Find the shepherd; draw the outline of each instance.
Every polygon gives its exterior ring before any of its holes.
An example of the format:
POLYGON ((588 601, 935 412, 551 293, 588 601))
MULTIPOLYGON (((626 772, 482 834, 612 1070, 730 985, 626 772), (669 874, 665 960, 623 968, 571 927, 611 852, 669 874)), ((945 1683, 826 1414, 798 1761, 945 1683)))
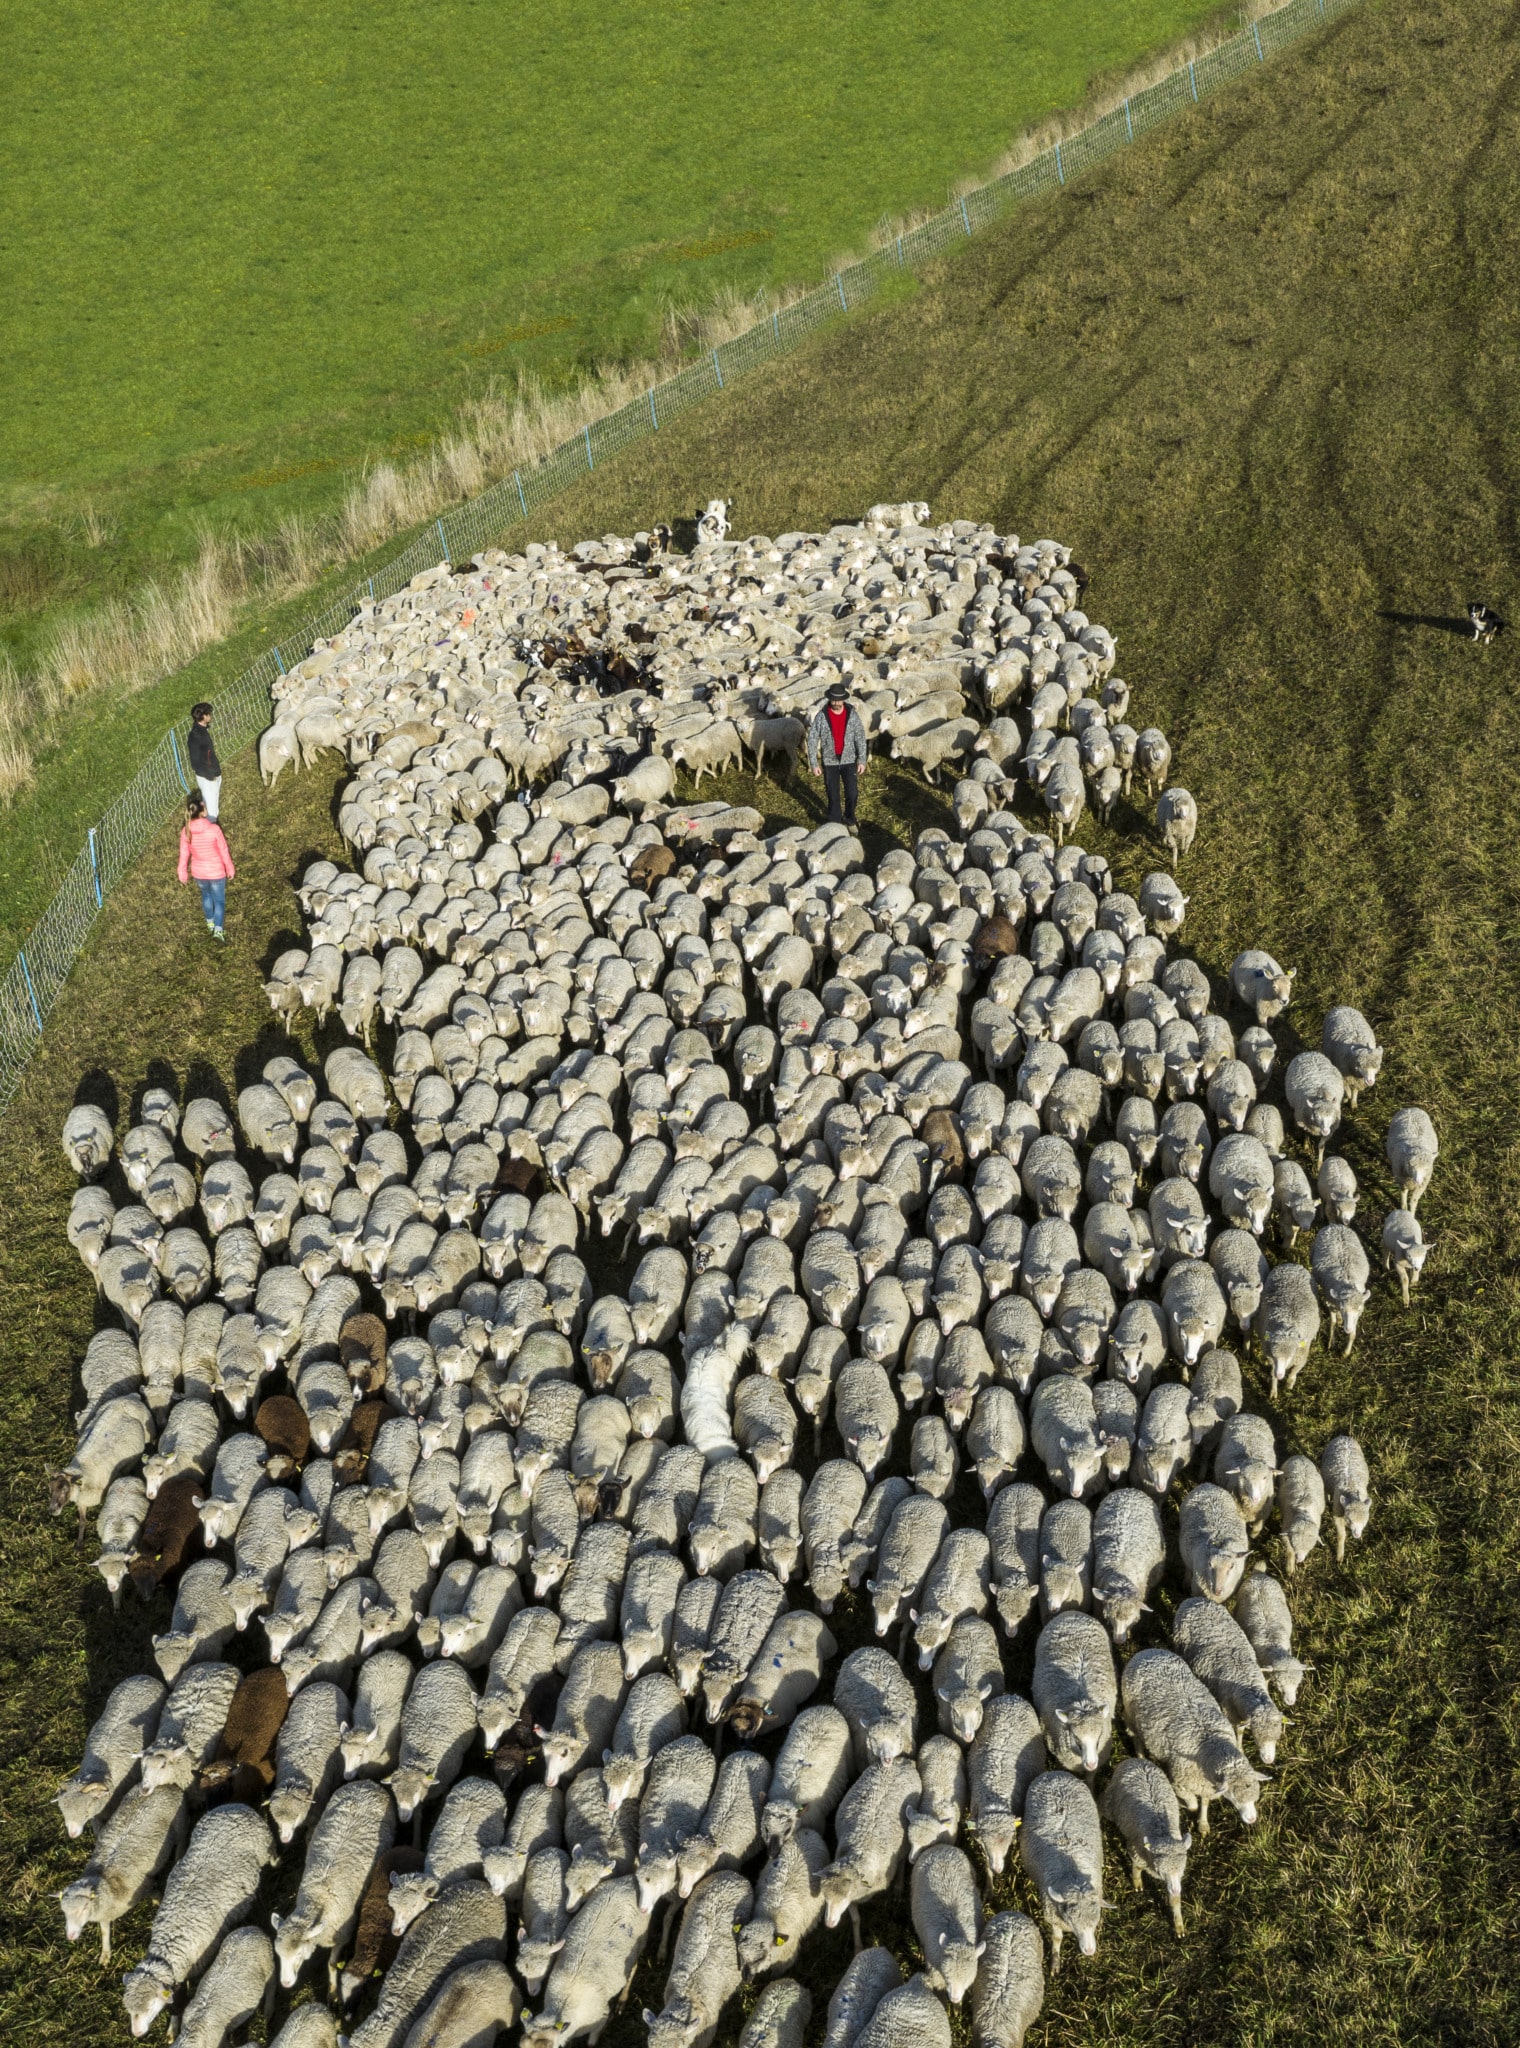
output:
POLYGON ((866 772, 868 744, 866 730, 857 710, 850 702, 847 684, 841 680, 828 685, 826 701, 812 720, 808 734, 808 758, 813 774, 823 776, 828 798, 828 821, 855 825, 858 775, 866 772))

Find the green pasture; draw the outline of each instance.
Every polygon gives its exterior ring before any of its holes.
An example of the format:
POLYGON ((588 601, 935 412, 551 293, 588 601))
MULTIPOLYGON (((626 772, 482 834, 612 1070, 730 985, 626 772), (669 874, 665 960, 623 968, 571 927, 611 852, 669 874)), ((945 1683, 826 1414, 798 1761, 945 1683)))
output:
POLYGON ((415 455, 469 396, 528 369, 555 385, 601 362, 651 353, 668 309, 707 301, 720 291, 813 281, 836 249, 859 244, 883 212, 943 201, 950 183, 992 160, 1025 123, 1080 100, 1091 81, 1162 47, 1211 12, 1208 0, 1030 0, 992 11, 958 0, 927 10, 906 0, 659 0, 634 8, 457 0, 369 7, 157 0, 114 14, 87 0, 18 0, 8 11, 0 116, 0 362, 0 639, 24 662, 59 609, 127 588, 193 553, 199 527, 264 533, 286 513, 329 507, 364 461, 415 455))
MULTIPOLYGON (((1288 1451, 1353 1429, 1373 1466, 1373 1524, 1343 1568, 1318 1552, 1292 1591, 1302 1655, 1313 1662, 1254 1829, 1223 1815, 1189 1866, 1185 1941, 1112 1855, 1100 1954, 1055 1981, 1030 2048, 1084 2041, 1148 2048, 1507 2048, 1519 2035, 1520 1545, 1520 1142, 1516 633, 1479 650, 1452 628, 1472 595, 1516 615, 1517 334, 1520 27, 1498 0, 1386 0, 957 253, 897 305, 859 316, 608 466, 534 529, 566 538, 645 525, 721 488, 743 533, 825 525, 892 497, 1070 543, 1093 573, 1088 608, 1114 629, 1138 714, 1165 727, 1203 823, 1181 878, 1192 899, 1184 939, 1220 991, 1234 952, 1261 943, 1300 973, 1281 1039, 1291 1054, 1338 999, 1364 1007, 1389 1050, 1382 1080, 1344 1128, 1370 1239, 1393 1195, 1381 1145, 1393 1109, 1417 1101, 1436 1119, 1443 1156, 1420 1216, 1436 1248, 1412 1310, 1379 1285, 1350 1359, 1317 1348, 1293 1396, 1274 1406, 1253 1363, 1247 1378, 1288 1451)), ((108 906, 0 1140, 0 2039, 97 2048, 126 2039, 117 1980, 142 1948, 147 1910, 118 1927, 116 1965, 64 1944, 54 1895, 82 1865, 48 1803, 113 1681, 144 1664, 168 1605, 112 1612, 96 1575, 45 1511, 45 1472, 66 1457, 94 1291, 62 1235, 71 1187, 56 1133, 77 1092, 127 1105, 146 1078, 232 1089, 275 1049, 258 973, 298 925, 290 882, 308 857, 332 850, 332 778, 314 774, 261 795, 245 761, 230 779, 226 821, 240 860, 225 953, 213 954, 163 838, 108 906)), ((864 805, 872 850, 921 823, 932 800, 915 780, 873 764, 864 805)), ((1121 808, 1108 831, 1082 823, 1128 887, 1159 859, 1146 818, 1121 808)), ((817 2043, 844 1936, 805 1953, 817 2043)), ((816 789, 729 783, 772 815, 817 815, 816 789)), ((661 1973, 649 1962, 606 2048, 635 2048, 661 1973)), ((914 1960, 899 1900, 866 1925, 914 1960)), ((989 1885, 993 1905, 1032 1904, 1021 1876, 989 1885)))

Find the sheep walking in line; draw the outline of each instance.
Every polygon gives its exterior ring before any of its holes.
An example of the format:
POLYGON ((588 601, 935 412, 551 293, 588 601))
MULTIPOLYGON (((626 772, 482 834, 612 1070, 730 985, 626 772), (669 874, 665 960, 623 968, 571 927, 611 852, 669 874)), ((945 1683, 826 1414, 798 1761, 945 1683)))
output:
MULTIPOLYGON (((1039 1929, 981 1897, 971 1843, 1002 1873, 1017 1842, 1051 1939, 1097 1947, 1105 1823, 1182 1930, 1183 1807, 1255 1815, 1260 1780, 1239 1739, 1270 1757, 1302 1675, 1284 1591, 1252 1552, 1269 1541, 1310 1570, 1324 1515, 1338 1556, 1368 1529, 1373 1475, 1349 1435, 1310 1460, 1249 1411, 1258 1352, 1291 1389, 1330 1328, 1372 1313, 1350 1169, 1302 1166, 1376 1080, 1383 1053, 1361 1013, 1340 1007, 1279 1078, 1274 1035, 1294 978, 1257 949, 1216 979, 1179 949, 1188 898, 1159 870, 1129 895, 1072 834, 1138 775, 1174 864, 1192 851, 1198 816, 1158 727, 1134 728, 1112 636, 1088 616, 1067 549, 894 505, 831 533, 734 540, 716 500, 688 557, 639 537, 483 556, 372 605, 281 681, 268 769, 336 747, 349 757, 338 813, 353 866, 314 861, 298 882, 305 938, 271 969, 270 1004, 348 1034, 313 1072, 283 1055, 222 1102, 150 1103, 123 1139, 97 1110, 73 1112, 63 1142, 84 1184, 68 1233, 112 1314, 83 1362, 78 1447, 52 1492, 97 1522, 105 1576, 173 1605, 159 1670, 118 1686, 58 1804, 95 1851, 63 1903, 70 1936, 164 1888, 126 2003, 135 2032, 183 2001, 187 2038, 223 2038, 269 1994, 291 2048, 410 2048, 520 2029, 529 2044, 597 2038, 646 1950, 670 1960, 651 2038, 707 2048, 747 1978, 767 1980, 742 2039, 800 2048, 811 1947, 907 1874, 922 1975, 864 1949, 829 2002, 830 2041, 951 2040, 947 2002, 967 2008, 975 2040, 1019 2042, 1044 1997, 1039 1929), (675 780, 797 745, 842 689, 867 745, 957 776, 948 817, 873 863, 846 819, 778 828, 719 795, 677 804, 675 780), (881 1644, 845 1651, 834 1631, 846 1589, 869 1602, 881 1644), (275 1858, 290 1911, 260 1925, 259 1870, 275 1858), (630 1238, 622 1287, 590 1243, 630 1238), (1175 1651, 1135 1647, 1176 1607, 1175 1651), (1272 1210, 1312 1259, 1273 1254, 1272 1210), (315 1970, 331 2004, 283 2007, 315 1970)), ((1383 1247, 1407 1294, 1424 1254, 1413 1212, 1437 1159, 1429 1118, 1401 1111, 1387 1147, 1400 1195, 1383 1247)))

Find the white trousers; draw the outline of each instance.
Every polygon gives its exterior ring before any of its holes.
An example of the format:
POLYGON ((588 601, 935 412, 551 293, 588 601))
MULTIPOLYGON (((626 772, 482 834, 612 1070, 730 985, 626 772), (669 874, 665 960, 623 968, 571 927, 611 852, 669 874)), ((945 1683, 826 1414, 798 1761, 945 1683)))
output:
POLYGON ((219 800, 221 784, 221 776, 211 780, 197 776, 196 781, 205 802, 207 817, 215 822, 219 816, 219 800))

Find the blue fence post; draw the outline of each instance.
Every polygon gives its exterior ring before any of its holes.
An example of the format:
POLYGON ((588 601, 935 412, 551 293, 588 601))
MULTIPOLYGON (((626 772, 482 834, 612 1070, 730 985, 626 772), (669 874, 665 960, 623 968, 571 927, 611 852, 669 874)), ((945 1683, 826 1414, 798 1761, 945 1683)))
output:
POLYGON ((842 309, 848 313, 848 305, 842 281, 842 274, 836 272, 836 286, 842 309))
POLYGON ((588 471, 594 470, 594 459, 592 451, 588 422, 583 430, 588 467, 588 471))
POLYGON ((778 344, 780 340, 779 329, 779 310, 773 312, 773 329, 774 337, 778 344))
POLYGON ((1127 130, 1127 138, 1131 143, 1134 139, 1129 97, 1125 98, 1124 105, 1127 130))
POLYGON ((654 387, 650 387, 649 395, 649 403, 653 428, 658 431, 659 424, 657 414, 654 387))
POLYGON ((181 783, 183 791, 188 795, 190 786, 186 779, 184 770, 181 762, 176 733, 172 727, 169 734, 173 759, 177 776, 181 783))
POLYGON ((718 351, 716 347, 712 352, 712 360, 719 389, 724 390, 724 383, 718 351))
POLYGON ((103 900, 99 869, 96 828, 89 828, 87 841, 91 863, 93 884, 98 908, 102 907, 103 900))
MULTIPOLYGON (((1264 63, 1265 59, 1260 38, 1258 25, 1254 20, 1251 26, 1257 54, 1259 61, 1264 63)), ((1321 10, 1322 11, 1323 0, 1320 0, 1321 10)))
POLYGON ((1064 186, 1065 181, 1061 147, 1059 141, 1055 146, 1055 159, 1059 182, 1064 186))
POLYGON ((1188 64, 1188 72, 1193 98, 1196 104, 1199 97, 1194 63, 1191 59, 1188 64))
POLYGON ((279 645, 275 643, 271 649, 281 677, 287 673, 279 645))
POLYGON ((43 1029, 43 1019, 27 961, 24 952, 18 952, 17 958, 21 966, 37 1030, 40 1036, 43 1029))
POLYGON ((528 511, 520 471, 514 470, 514 479, 518 492, 521 509, 524 520, 528 518, 528 511))
POLYGON ((903 246, 903 238, 899 234, 896 239, 897 258, 899 267, 904 267, 903 246))
POLYGON ((372 603, 374 600, 374 579, 372 575, 368 580, 369 588, 369 595, 372 603))
POLYGON ((962 196, 959 203, 966 235, 970 237, 972 233, 967 210, 966 199, 962 196))
POLYGON ((439 536, 443 559, 447 563, 452 566, 448 545, 441 518, 435 522, 439 536))

